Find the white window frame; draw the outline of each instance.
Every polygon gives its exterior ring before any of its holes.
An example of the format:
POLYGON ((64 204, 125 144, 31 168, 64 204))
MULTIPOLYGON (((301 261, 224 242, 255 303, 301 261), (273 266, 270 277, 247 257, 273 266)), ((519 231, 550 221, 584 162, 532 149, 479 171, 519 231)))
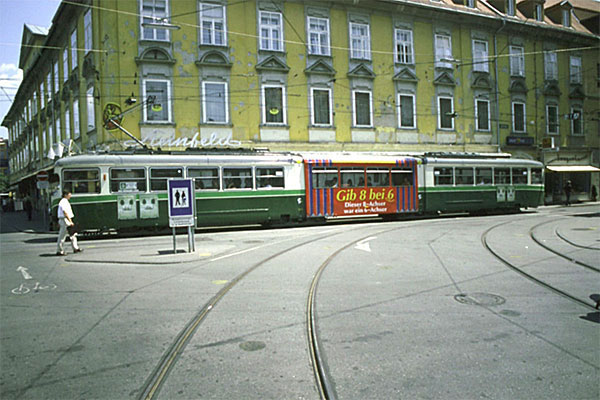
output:
POLYGON ((452 127, 442 127, 442 110, 441 101, 444 100, 450 100, 450 105, 451 107, 450 114, 454 114, 454 101, 453 97, 449 96, 438 96, 438 102, 437 100, 438 110, 438 129, 450 131, 455 129, 454 118, 450 116, 451 126, 452 127))
POLYGON ((78 54, 77 33, 77 28, 76 30, 75 28, 71 34, 71 64, 72 66, 71 70, 74 70, 78 65, 78 54))
POLYGON ((579 56, 570 56, 569 69, 569 75, 570 73, 569 82, 572 84, 582 84, 582 58, 579 56))
POLYGON ((159 20, 169 20, 170 0, 165 0, 165 8, 164 13, 156 13, 156 0, 139 0, 140 12, 140 40, 158 41, 163 42, 170 41, 170 33, 168 29, 156 28, 145 28, 141 25, 146 22, 155 23, 160 23, 159 20), (150 13, 145 13, 144 8, 144 2, 147 2, 148 6, 153 8, 150 13), (159 33, 164 33, 164 38, 159 38, 159 33), (146 36, 146 32, 151 32, 151 36, 146 36), (148 18, 148 22, 144 20, 148 18))
POLYGON ((87 54, 92 50, 93 46, 93 38, 92 15, 92 10, 90 9, 85 12, 84 17, 84 44, 85 54, 87 54))
POLYGON ((554 80, 552 81, 558 80, 558 59, 557 52, 549 51, 544 53, 544 63, 545 79, 548 80, 554 80))
POLYGON ((65 140, 70 140, 72 135, 71 136, 70 119, 70 108, 66 102, 65 105, 65 111, 64 115, 65 121, 65 140))
POLYGON ((284 38, 282 14, 278 12, 264 11, 260 10, 259 13, 259 50, 283 52, 284 50, 284 38), (263 17, 266 17, 269 21, 278 20, 276 25, 269 23, 263 25, 263 17), (275 37, 274 32, 278 32, 278 37, 275 37))
POLYGON ((473 39, 472 43, 473 59, 473 70, 476 71, 489 73, 489 63, 488 42, 486 41, 473 39), (479 48, 483 44, 483 49, 479 48))
POLYGON ((264 125, 278 126, 287 125, 287 114, 286 87, 283 85, 272 85, 268 84, 266 85, 262 85, 261 90, 261 105, 263 121, 264 125), (267 89, 274 88, 281 89, 282 114, 282 122, 268 122, 267 119, 266 98, 265 93, 265 89, 267 89))
POLYGON ((353 127, 366 127, 368 128, 373 127, 373 101, 372 92, 367 90, 352 90, 352 98, 353 120, 353 127), (358 117, 356 104, 356 94, 365 93, 369 95, 369 125, 358 125, 358 117))
POLYGON ((199 21, 200 41, 201 45, 223 46, 227 46, 227 31, 226 10, 225 6, 213 3, 199 2, 199 21), (207 8, 220 8, 222 16, 221 18, 206 15, 207 8), (204 32, 205 31, 204 26, 205 23, 210 24, 210 28, 208 28, 209 34, 208 38, 205 37, 204 32), (217 43, 217 38, 220 37, 216 34, 221 30, 221 43, 217 43), (221 23, 222 29, 218 29, 214 26, 221 23))
POLYGON ((228 89, 228 85, 226 82, 212 81, 202 81, 202 92, 203 118, 203 122, 207 124, 225 124, 229 123, 228 89), (224 96, 223 100, 224 114, 225 120, 209 120, 207 101, 209 98, 207 92, 206 85, 219 85, 223 87, 223 92, 224 96))
POLYGON ((416 129, 417 125, 416 104, 416 97, 414 94, 406 93, 397 93, 397 105, 398 123, 398 127, 402 129, 416 129), (401 97, 410 97, 412 100, 412 114, 413 118, 412 125, 402 125, 402 104, 401 97))
POLYGON ((350 22, 349 25, 350 42, 351 48, 350 54, 352 59, 362 59, 369 60, 371 59, 370 38, 370 25, 362 23, 350 22), (355 34, 355 27, 359 34, 355 34))
POLYGON ((556 104, 546 104, 546 131, 548 135, 559 135, 560 131, 560 127, 559 106, 556 104), (556 125, 553 129, 550 124, 551 116, 551 109, 554 109, 554 117, 556 121, 556 125))
POLYGON ((394 51, 395 57, 395 62, 401 64, 407 64, 411 65, 415 63, 414 56, 413 31, 405 29, 395 29, 394 39, 395 41, 394 51))
POLYGON ((491 126, 490 101, 486 99, 475 99, 475 129, 476 131, 485 132, 490 132, 491 130, 491 126), (482 103, 486 103, 487 113, 487 128, 482 128, 479 124, 479 117, 480 105, 479 107, 480 102, 482 103))
POLYGON ((94 86, 89 86, 86 92, 87 126, 87 132, 90 132, 96 128, 95 113, 94 89, 94 86))
POLYGON ((450 35, 442 34, 436 34, 434 42, 435 48, 435 67, 442 68, 452 68, 452 61, 454 60, 452 54, 452 39, 450 35))
POLYGON ((53 67, 53 93, 57 93, 58 92, 60 87, 59 82, 59 67, 58 60, 54 62, 53 67))
POLYGON ((63 51, 63 83, 67 81, 70 69, 69 71, 68 48, 69 47, 65 47, 63 51))
POLYGON ((511 45, 509 48, 510 72, 511 76, 524 76, 525 74, 524 48, 521 46, 515 46, 511 45))
POLYGON ((519 101, 513 101, 511 105, 512 123, 513 132, 518 133, 526 133, 526 123, 527 119, 526 112, 526 103, 519 101), (515 106, 517 105, 521 105, 523 110, 523 121, 522 119, 523 126, 523 130, 517 130, 516 127, 516 119, 515 106))
POLYGON ((332 90, 329 88, 311 88, 310 97, 310 105, 311 121, 311 125, 316 126, 333 126, 333 113, 332 90), (328 115, 329 123, 324 123, 315 121, 316 114, 315 111, 315 101, 314 103, 315 95, 315 91, 320 91, 328 93, 328 115))
POLYGON ((144 79, 142 87, 143 87, 143 98, 147 99, 148 96, 147 91, 147 84, 150 82, 157 82, 166 83, 167 91, 167 101, 168 105, 167 116, 167 120, 148 120, 148 113, 147 106, 143 108, 143 120, 145 124, 161 124, 172 123, 172 113, 173 109, 172 105, 171 82, 170 80, 162 79, 144 79))
POLYGON ((308 47, 309 54, 326 56, 330 56, 330 26, 328 18, 323 18, 307 16, 307 25, 308 47), (317 29, 311 28, 314 24, 318 27, 317 29), (326 30, 318 29, 324 27, 326 30))
POLYGON ((583 115, 583 110, 581 106, 572 106, 571 109, 571 135, 574 136, 583 136, 584 134, 584 127, 583 122, 584 124, 583 115), (575 125, 576 121, 579 121, 580 131, 581 132, 577 133, 575 131, 575 125), (575 113, 578 113, 578 117, 576 120, 574 117, 575 113))

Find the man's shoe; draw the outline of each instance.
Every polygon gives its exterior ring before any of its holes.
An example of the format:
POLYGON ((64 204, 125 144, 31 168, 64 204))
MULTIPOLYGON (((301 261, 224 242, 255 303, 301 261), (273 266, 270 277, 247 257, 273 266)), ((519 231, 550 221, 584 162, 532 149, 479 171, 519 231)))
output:
POLYGON ((74 251, 76 253, 83 252, 83 249, 79 248, 74 251))
POLYGON ((57 251, 56 256, 65 256, 65 252, 58 252, 57 251))

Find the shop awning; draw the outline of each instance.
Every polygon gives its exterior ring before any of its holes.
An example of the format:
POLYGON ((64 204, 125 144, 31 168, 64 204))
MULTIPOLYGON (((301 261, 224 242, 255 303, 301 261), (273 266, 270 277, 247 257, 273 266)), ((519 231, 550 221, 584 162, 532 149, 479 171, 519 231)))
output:
POLYGON ((600 172, 600 168, 595 167, 590 165, 570 165, 568 166, 546 166, 547 169, 551 171, 558 172, 600 172))

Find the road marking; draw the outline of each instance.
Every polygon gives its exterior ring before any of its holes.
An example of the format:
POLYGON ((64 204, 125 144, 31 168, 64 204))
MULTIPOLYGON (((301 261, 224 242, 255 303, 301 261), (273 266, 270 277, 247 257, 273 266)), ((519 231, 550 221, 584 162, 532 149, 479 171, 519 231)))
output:
POLYGON ((368 242, 377 238, 378 237, 369 237, 365 239, 358 242, 354 248, 360 250, 368 252, 371 252, 370 246, 368 242))
POLYGON ((29 269, 22 267, 24 266, 19 266, 16 270, 21 273, 24 279, 28 280, 33 279, 31 275, 27 272, 28 270, 29 269))

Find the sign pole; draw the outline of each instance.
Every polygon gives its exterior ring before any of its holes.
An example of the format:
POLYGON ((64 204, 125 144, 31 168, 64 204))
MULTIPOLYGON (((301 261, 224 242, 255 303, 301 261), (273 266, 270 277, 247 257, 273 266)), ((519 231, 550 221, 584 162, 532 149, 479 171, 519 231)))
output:
POLYGON ((176 228, 174 227, 172 228, 173 240, 173 252, 175 255, 177 251, 176 248, 176 228))

